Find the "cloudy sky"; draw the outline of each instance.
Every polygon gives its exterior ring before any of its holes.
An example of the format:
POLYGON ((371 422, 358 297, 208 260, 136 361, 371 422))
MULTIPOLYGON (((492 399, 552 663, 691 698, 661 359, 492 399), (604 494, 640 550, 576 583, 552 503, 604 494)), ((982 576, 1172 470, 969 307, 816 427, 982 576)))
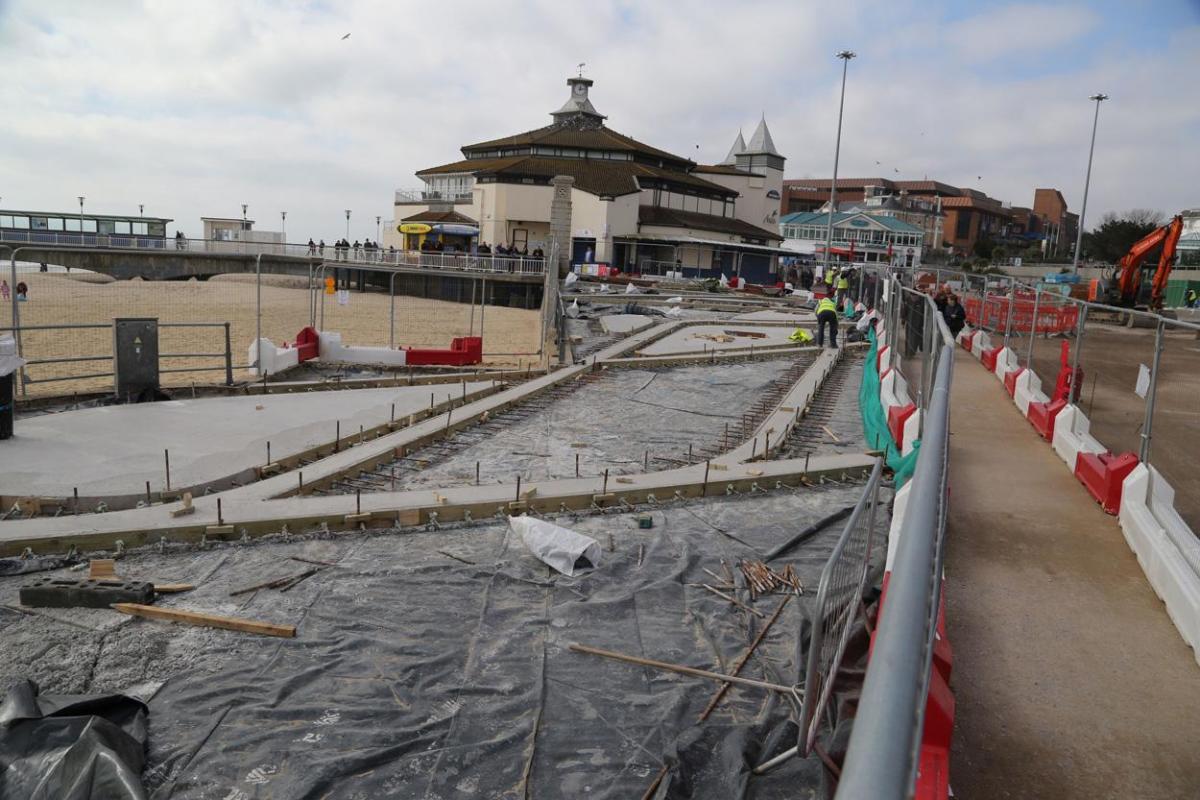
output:
POLYGON ((375 216, 391 219, 393 190, 418 186, 414 170, 458 159, 460 145, 540 127, 568 95, 564 80, 584 61, 594 103, 616 130, 698 161, 720 160, 740 127, 748 134, 764 111, 790 177, 829 176, 832 165, 840 66, 832 53, 850 47, 860 55, 850 64, 841 175, 933 179, 975 187, 1017 205, 1030 205, 1035 186, 1059 187, 1075 211, 1080 205, 1095 91, 1112 95, 1101 111, 1088 220, 1106 211, 1148 206, 1169 213, 1200 202, 1200 0, 1049 3, 891 1, 887 2, 535 0, 520 2, 357 0, 272 2, 268 0, 0 0, 0 143, 0 208, 70 211, 82 194, 97 213, 130 213, 144 202, 147 214, 171 217, 187 235, 199 234, 199 216, 239 216, 242 202, 263 229, 279 229, 279 211, 287 210, 289 239, 334 238, 344 232, 344 208, 353 210, 351 238, 375 237, 375 216))

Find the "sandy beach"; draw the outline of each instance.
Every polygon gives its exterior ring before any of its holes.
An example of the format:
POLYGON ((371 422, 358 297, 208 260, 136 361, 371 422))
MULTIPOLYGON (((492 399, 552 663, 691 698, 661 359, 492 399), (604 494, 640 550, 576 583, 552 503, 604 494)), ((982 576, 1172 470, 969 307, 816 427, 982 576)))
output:
MULTIPOLYGON (((30 364, 28 395, 68 394, 111 387, 112 378, 93 378, 37 383, 47 378, 111 372, 112 337, 111 322, 114 317, 156 317, 160 323, 229 323, 234 366, 244 366, 255 335, 256 288, 253 275, 228 275, 201 282, 116 281, 91 272, 22 273, 17 277, 29 285, 29 300, 19 304, 24 356, 29 360, 59 357, 93 357, 100 359, 61 364, 30 364), (69 330, 27 330, 29 325, 96 324, 103 327, 69 330)), ((345 305, 339 304, 338 295, 318 295, 316 314, 320 322, 323 301, 323 330, 340 332, 348 345, 389 346, 390 299, 394 301, 394 346, 448 347, 452 338, 480 331, 480 307, 471 305, 370 292, 350 291, 345 305)), ((289 342, 309 323, 311 298, 305 278, 262 276, 262 335, 276 343, 289 342)), ((484 315, 484 353, 535 353, 540 319, 536 311, 489 306, 484 315)), ((224 326, 210 327, 160 329, 160 355, 224 354, 224 326)), ((223 358, 163 358, 161 368, 189 370, 162 374, 163 386, 176 386, 223 381, 223 358), (195 371, 205 367, 220 367, 210 371, 195 371)), ((486 363, 515 364, 529 356, 499 355, 485 357, 486 363)), ((11 326, 11 305, 0 302, 0 327, 11 326)), ((234 380, 246 379, 246 371, 235 369, 234 380)))

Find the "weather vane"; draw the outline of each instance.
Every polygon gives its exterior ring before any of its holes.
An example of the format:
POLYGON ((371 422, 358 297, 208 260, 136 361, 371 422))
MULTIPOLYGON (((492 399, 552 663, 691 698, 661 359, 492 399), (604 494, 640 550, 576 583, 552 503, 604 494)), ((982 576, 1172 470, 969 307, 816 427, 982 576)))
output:
POLYGON ((586 62, 582 62, 577 65, 578 71, 578 77, 582 78, 582 73, 583 69, 586 65, 586 62))

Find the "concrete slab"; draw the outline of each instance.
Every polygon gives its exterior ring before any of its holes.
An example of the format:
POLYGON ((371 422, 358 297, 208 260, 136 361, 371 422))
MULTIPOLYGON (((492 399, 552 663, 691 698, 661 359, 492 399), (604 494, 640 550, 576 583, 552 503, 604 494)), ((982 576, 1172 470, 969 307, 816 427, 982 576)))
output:
POLYGON ((666 355, 684 353, 698 353, 715 350, 738 349, 763 346, 785 346, 793 344, 788 338, 795 328, 785 325, 752 325, 732 322, 727 324, 695 325, 674 332, 640 349, 638 353, 642 355, 666 355), (720 341, 713 337, 724 337, 727 331, 762 333, 762 337, 733 335, 731 341, 720 341))
POLYGON ((815 313, 809 311, 796 309, 798 310, 763 310, 735 315, 731 319, 735 321, 764 322, 779 322, 797 325, 813 325, 816 321, 815 313))
POLYGON ((640 331, 655 325, 655 318, 638 314, 614 314, 600 317, 600 324, 606 334, 627 334, 640 331))
MULTIPOLYGON (((0 445, 0 495, 70 496, 76 487, 82 496, 140 493, 148 479, 155 493, 165 488, 164 450, 170 451, 172 487, 183 487, 213 481, 266 463, 266 442, 271 442, 273 460, 334 440, 338 420, 342 437, 388 422, 394 402, 396 420, 429 407, 431 392, 438 403, 462 395, 462 385, 366 389, 353 391, 198 399, 85 409, 19 420, 13 437, 0 445)), ((492 381, 466 382, 468 394, 493 387, 492 381)))

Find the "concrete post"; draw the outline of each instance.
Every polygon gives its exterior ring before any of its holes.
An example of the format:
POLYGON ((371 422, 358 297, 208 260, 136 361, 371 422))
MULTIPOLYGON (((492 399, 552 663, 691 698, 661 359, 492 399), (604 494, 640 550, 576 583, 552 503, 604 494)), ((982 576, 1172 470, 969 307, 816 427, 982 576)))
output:
MULTIPOLYGON (((544 285, 542 309, 542 342, 545 347, 554 328, 553 324, 558 305, 558 281, 569 271, 571 247, 571 219, 572 215, 571 192, 574 182, 573 176, 554 176, 550 221, 550 251, 544 267, 544 285)), ((547 347, 547 354, 552 350, 547 347)))

